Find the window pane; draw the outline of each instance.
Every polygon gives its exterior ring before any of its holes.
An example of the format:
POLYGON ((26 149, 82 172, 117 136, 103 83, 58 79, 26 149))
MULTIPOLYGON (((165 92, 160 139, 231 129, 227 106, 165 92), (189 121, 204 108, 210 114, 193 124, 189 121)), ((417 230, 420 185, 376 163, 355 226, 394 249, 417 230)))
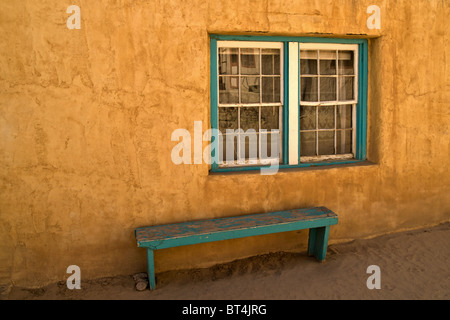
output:
POLYGON ((312 130, 316 129, 316 107, 314 106, 301 106, 300 109, 300 130, 312 130))
POLYGON ((259 49, 246 48, 242 48, 241 51, 241 74, 244 75, 249 75, 260 74, 260 58, 259 49))
POLYGON ((238 129, 238 108, 236 107, 219 107, 219 129, 222 133, 226 133, 226 129, 231 129, 235 130, 238 129))
POLYGON ((318 128, 321 129, 334 129, 335 116, 334 111, 335 106, 319 106, 318 109, 318 128))
POLYGON ((319 51, 320 67, 320 74, 323 75, 336 75, 336 51, 319 51))
POLYGON ((262 80, 262 102, 280 102, 280 77, 263 77, 262 80))
POLYGON ((278 130, 279 128, 279 111, 280 107, 276 106, 262 106, 261 109, 261 129, 272 130, 278 130))
POLYGON ((240 135, 240 142, 239 159, 243 160, 244 159, 250 159, 254 160, 258 159, 259 150, 258 148, 259 135, 255 132, 248 132, 240 135))
POLYGON ((316 132, 301 132, 300 135, 300 144, 301 156, 315 156, 316 154, 316 132))
POLYGON ((337 154, 347 154, 352 153, 352 130, 344 130, 340 131, 337 131, 336 142, 336 148, 337 154))
POLYGON ((280 75, 280 50, 278 49, 262 49, 262 57, 261 55, 262 63, 262 74, 265 75, 280 75))
POLYGON ((259 107, 241 107, 240 110, 240 128, 245 131, 252 129, 256 131, 259 131, 259 107))
POLYGON ((354 75, 354 52, 352 51, 339 51, 338 56, 339 54, 339 74, 342 75, 354 75))
POLYGON ((260 78, 258 77, 241 77, 241 103, 259 103, 260 101, 260 78))
MULTIPOLYGON (((279 158, 281 147, 281 121, 284 110, 282 106, 267 106, 267 104, 281 104, 282 98, 282 49, 266 48, 256 43, 254 48, 217 48, 218 68, 218 127, 224 140, 219 145, 218 154, 225 158, 228 149, 231 161, 241 160, 279 158), (226 130, 243 130, 244 134, 226 134, 226 130), (251 107, 244 104, 256 104, 251 107)), ((318 50, 299 50, 299 67, 300 93, 299 138, 301 156, 311 156, 341 154, 351 154, 354 150, 354 121, 355 99, 358 94, 357 70, 354 65, 357 60, 357 52, 349 46, 341 50, 332 50, 333 46, 317 46, 318 50)))
POLYGON ((261 159, 275 159, 279 158, 280 138, 280 134, 278 133, 269 133, 265 134, 261 133, 260 136, 260 145, 259 147, 261 151, 261 159))
POLYGON ((304 101, 311 101, 315 102, 318 101, 318 89, 317 84, 318 78, 316 77, 301 77, 301 100, 304 101))
POLYGON ((300 53, 300 71, 301 75, 317 75, 317 51, 309 51, 301 50, 300 53))
POLYGON ((233 134, 231 135, 222 135, 222 139, 221 140, 219 136, 219 161, 232 161, 237 160, 237 151, 238 145, 237 141, 239 136, 237 134, 233 134), (222 141, 221 145, 220 141, 222 141))
POLYGON ((238 77, 223 76, 219 76, 219 103, 226 104, 234 103, 238 103, 239 102, 238 77))
POLYGON ((239 74, 238 52, 238 48, 219 48, 219 74, 224 75, 222 74, 231 75, 235 75, 239 74))
POLYGON ((319 155, 330 155, 334 154, 334 131, 326 131, 324 132, 318 132, 318 149, 319 155))
POLYGON ((339 100, 342 101, 354 100, 354 77, 339 77, 339 100))
POLYGON ((336 96, 336 78, 332 77, 322 77, 324 78, 320 78, 320 101, 335 101, 337 97, 336 96))
POLYGON ((351 128, 352 128, 352 105, 339 105, 338 107, 337 105, 336 116, 336 128, 340 129, 351 128))

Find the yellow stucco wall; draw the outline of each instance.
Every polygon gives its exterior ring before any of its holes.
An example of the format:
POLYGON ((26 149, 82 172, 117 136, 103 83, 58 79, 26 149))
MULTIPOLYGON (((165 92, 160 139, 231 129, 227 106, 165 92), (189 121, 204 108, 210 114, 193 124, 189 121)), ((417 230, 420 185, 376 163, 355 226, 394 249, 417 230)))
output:
MULTIPOLYGON (((66 267, 75 264, 81 267, 82 279, 145 271, 145 251, 136 247, 134 229, 140 226, 321 205, 327 206, 339 215, 339 225, 331 228, 330 243, 436 224, 450 219, 449 129, 450 73, 450 0, 338 0, 211 0, 123 1, 51 0, 29 1, 1 1, 0 11, 0 284, 13 284, 31 287, 66 279, 66 267), (174 165, 171 160, 171 150, 177 144, 169 139, 174 129, 185 128, 192 132, 194 121, 210 124, 209 33, 264 34, 268 35, 358 37, 369 38, 368 158, 372 165, 310 170, 289 170, 268 177, 255 173, 208 175, 208 165, 174 165), (366 9, 371 3, 381 7, 381 30, 368 30, 366 9), (66 8, 73 4, 81 6, 81 30, 68 30, 66 8)), ((156 271, 204 266, 271 251, 305 249, 307 233, 303 231, 163 250, 156 253, 156 271)))

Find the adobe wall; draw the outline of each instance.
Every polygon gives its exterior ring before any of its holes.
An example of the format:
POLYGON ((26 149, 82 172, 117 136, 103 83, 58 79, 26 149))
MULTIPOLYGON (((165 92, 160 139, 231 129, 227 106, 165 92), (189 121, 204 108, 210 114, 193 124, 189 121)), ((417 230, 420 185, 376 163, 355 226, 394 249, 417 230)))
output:
MULTIPOLYGON (((322 205, 339 214, 339 224, 331 228, 330 243, 439 224, 450 219, 449 128, 450 67, 449 1, 425 0, 372 1, 360 0, 320 1, 298 0, 124 1, 42 1, 1 1, 0 10, 0 283, 32 287, 67 279, 66 268, 74 264, 80 266, 83 279, 135 273, 146 270, 145 250, 136 247, 134 229, 141 226, 322 205), (176 165, 171 161, 171 150, 178 142, 171 142, 171 133, 180 127, 193 132, 194 121, 203 121, 205 131, 210 122, 209 33, 302 36, 360 37, 369 39, 368 158, 370 165, 301 170, 284 170, 272 176, 250 173, 210 175, 208 164, 176 165), (381 7, 381 30, 368 30, 366 9, 371 3, 381 7), (81 30, 68 30, 66 8, 73 4, 81 6, 81 30)), ((301 231, 156 251, 156 271, 206 266, 271 251, 302 251, 307 247, 307 231, 301 231)))

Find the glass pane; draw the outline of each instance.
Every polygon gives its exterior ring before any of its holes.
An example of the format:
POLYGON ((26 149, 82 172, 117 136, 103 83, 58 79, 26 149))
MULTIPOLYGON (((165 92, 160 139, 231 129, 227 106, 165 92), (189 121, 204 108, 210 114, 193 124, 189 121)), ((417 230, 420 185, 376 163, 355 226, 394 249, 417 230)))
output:
POLYGON ((276 106, 262 106, 261 109, 261 129, 272 130, 278 130, 279 128, 279 111, 280 107, 276 106))
POLYGON ((316 132, 301 132, 300 135, 300 150, 301 156, 315 156, 316 154, 316 132))
POLYGON ((341 131, 337 131, 336 142, 336 148, 337 154, 348 154, 352 153, 352 130, 345 130, 341 131))
POLYGON ((318 132, 318 149, 319 155, 330 155, 334 154, 334 131, 326 131, 324 132, 318 132))
POLYGON ((261 54, 262 52, 261 60, 262 58, 262 74, 265 75, 280 75, 280 50, 278 49, 262 49, 261 54))
POLYGON ((311 101, 315 102, 318 101, 318 89, 317 85, 318 79, 317 77, 301 77, 301 101, 311 101))
POLYGON ((334 110, 335 106, 319 106, 318 109, 318 128, 321 129, 334 129, 335 115, 334 110))
POLYGON ((300 130, 312 130, 316 129, 316 107, 314 106, 301 106, 300 109, 300 130))
POLYGON ((239 74, 238 52, 238 48, 219 48, 219 66, 218 64, 219 70, 219 74, 222 75, 226 74, 227 75, 235 75, 239 74))
POLYGON ((219 161, 232 161, 237 160, 238 136, 240 136, 236 134, 233 134, 229 135, 223 135, 221 140, 219 137, 219 161), (220 143, 220 141, 222 141, 222 143, 220 143))
POLYGON ((241 107, 240 110, 240 128, 245 131, 252 129, 256 131, 259 131, 259 107, 241 107))
POLYGON ((341 106, 337 106, 336 115, 336 128, 340 129, 351 128, 352 128, 352 105, 339 105, 341 106))
POLYGON ((260 101, 260 78, 258 77, 241 77, 241 103, 259 103, 260 101))
POLYGON ((323 75, 336 75, 336 51, 319 51, 320 67, 320 74, 323 75))
POLYGON ((300 71, 301 75, 317 75, 317 51, 309 51, 301 50, 300 53, 300 71))
POLYGON ((339 77, 339 100, 341 101, 354 100, 354 77, 339 77))
POLYGON ((262 102, 280 102, 280 77, 263 77, 262 80, 262 102))
POLYGON ((339 74, 342 75, 354 75, 354 52, 352 51, 339 51, 338 55, 339 57, 339 74))
POLYGON ((330 77, 322 77, 324 78, 320 78, 320 101, 335 101, 337 97, 336 96, 336 78, 330 77))
POLYGON ((261 159, 275 159, 279 158, 280 137, 280 133, 270 133, 266 134, 260 134, 260 141, 261 159))
POLYGON ((224 104, 238 103, 239 101, 239 94, 238 85, 239 87, 238 77, 223 76, 219 76, 219 103, 224 104))
POLYGON ((259 55, 260 50, 259 49, 247 48, 242 48, 241 51, 241 74, 244 75, 249 75, 260 74, 260 53, 259 55))
POLYGON ((238 108, 236 107, 219 107, 219 129, 221 133, 225 134, 227 129, 231 129, 235 130, 238 129, 238 108))
POLYGON ((239 159, 241 160, 246 159, 250 159, 254 160, 258 159, 259 150, 258 147, 259 143, 258 142, 258 134, 255 132, 248 132, 240 135, 240 146, 239 159))

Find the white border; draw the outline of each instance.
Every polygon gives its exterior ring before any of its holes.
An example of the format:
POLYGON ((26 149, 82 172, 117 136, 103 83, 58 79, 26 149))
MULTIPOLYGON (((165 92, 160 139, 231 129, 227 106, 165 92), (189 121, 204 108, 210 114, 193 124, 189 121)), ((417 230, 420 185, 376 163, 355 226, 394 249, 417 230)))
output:
POLYGON ((297 165, 299 157, 299 147, 298 149, 299 141, 299 92, 299 42, 290 42, 289 45, 289 88, 288 109, 289 111, 288 116, 289 130, 288 134, 289 150, 288 161, 290 165, 297 165))

